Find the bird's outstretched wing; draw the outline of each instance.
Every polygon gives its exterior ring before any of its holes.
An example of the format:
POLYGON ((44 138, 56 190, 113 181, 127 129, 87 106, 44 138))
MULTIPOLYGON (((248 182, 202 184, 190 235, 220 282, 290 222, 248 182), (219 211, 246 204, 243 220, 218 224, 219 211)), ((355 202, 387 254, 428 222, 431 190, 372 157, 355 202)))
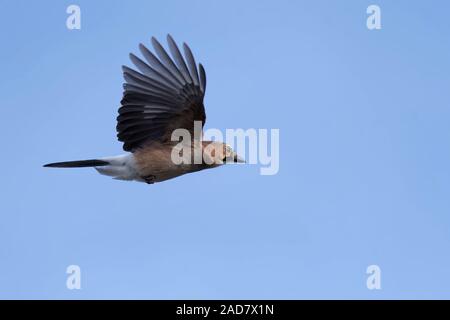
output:
POLYGON ((193 139, 194 121, 201 121, 203 127, 206 118, 203 102, 206 85, 206 75, 203 66, 199 64, 198 69, 190 48, 184 42, 183 47, 185 60, 173 39, 169 34, 167 39, 172 59, 156 39, 152 38, 152 43, 156 56, 143 45, 139 45, 140 50, 147 63, 130 53, 130 59, 140 72, 127 67, 123 65, 123 72, 125 80, 123 97, 117 120, 118 139, 124 143, 123 147, 124 151, 133 151, 149 142, 156 141, 163 142, 170 141, 173 130, 180 128, 189 130, 193 139))

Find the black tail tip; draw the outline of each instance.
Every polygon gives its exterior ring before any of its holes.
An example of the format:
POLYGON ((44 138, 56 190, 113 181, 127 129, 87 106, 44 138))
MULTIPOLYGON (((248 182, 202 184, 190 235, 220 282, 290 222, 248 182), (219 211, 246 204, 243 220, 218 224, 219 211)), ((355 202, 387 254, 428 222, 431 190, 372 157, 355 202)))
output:
POLYGON ((87 160, 71 161, 52 163, 46 164, 42 166, 44 167, 59 168, 72 168, 91 167, 104 166, 109 165, 109 162, 101 160, 93 159, 91 160, 87 160))

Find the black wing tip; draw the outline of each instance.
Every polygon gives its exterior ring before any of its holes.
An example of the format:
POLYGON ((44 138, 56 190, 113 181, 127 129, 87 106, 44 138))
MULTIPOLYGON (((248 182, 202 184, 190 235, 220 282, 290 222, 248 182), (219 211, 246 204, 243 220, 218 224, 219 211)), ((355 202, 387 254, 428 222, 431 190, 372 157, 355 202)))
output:
POLYGON ((130 60, 134 59, 135 58, 139 58, 133 53, 129 53, 129 56, 130 60))
POLYGON ((161 45, 157 39, 155 38, 157 37, 152 36, 151 39, 152 44, 156 44, 155 43, 161 46, 161 45))
POLYGON ((135 61, 137 61, 140 59, 133 53, 129 53, 129 58, 132 63, 135 64, 135 61))

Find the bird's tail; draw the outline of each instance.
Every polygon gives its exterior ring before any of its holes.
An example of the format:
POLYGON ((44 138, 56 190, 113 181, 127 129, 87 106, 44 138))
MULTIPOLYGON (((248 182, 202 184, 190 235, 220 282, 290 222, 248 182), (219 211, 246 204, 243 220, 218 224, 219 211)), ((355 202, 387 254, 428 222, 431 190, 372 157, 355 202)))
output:
POLYGON ((136 171, 134 158, 132 154, 124 154, 124 155, 102 158, 98 159, 84 160, 51 163, 44 165, 44 167, 63 168, 71 168, 90 167, 94 167, 100 174, 110 176, 114 178, 120 180, 136 180, 140 181, 139 176, 136 171))
POLYGON ((73 168, 88 167, 92 167, 105 166, 110 165, 110 162, 103 160, 93 159, 89 159, 91 160, 82 160, 72 161, 60 162, 45 164, 44 167, 63 168, 73 168))

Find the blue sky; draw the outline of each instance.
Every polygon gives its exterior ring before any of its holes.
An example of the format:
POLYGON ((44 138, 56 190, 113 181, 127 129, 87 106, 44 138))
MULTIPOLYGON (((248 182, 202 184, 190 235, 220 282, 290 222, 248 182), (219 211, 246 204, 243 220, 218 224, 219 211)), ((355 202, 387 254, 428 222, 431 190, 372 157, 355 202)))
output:
POLYGON ((360 299, 425 298, 450 298, 450 168, 450 83, 448 1, 174 1, 40 1, 3 1, 0 34, 2 41, 0 90, 2 97, 2 169, 0 243, 0 298, 85 299, 105 298, 144 299, 261 299, 356 298, 360 299), (261 176, 257 165, 229 166, 197 173, 154 185, 116 181, 97 174, 93 169, 57 170, 42 168, 43 163, 122 154, 121 144, 116 140, 115 119, 122 92, 121 64, 128 64, 128 52, 138 52, 138 42, 149 44, 151 35, 163 40, 168 32, 179 42, 186 41, 207 70, 208 84, 205 101, 209 128, 280 128, 280 172, 273 176, 261 176), (370 31, 366 28, 366 7, 372 3, 381 6, 382 30, 370 31), (67 6, 74 3, 81 7, 81 30, 68 30, 65 25, 67 6), (366 289, 366 267, 374 263, 382 269, 381 290, 366 289), (80 265, 82 290, 67 290, 65 269, 72 264, 80 265))

